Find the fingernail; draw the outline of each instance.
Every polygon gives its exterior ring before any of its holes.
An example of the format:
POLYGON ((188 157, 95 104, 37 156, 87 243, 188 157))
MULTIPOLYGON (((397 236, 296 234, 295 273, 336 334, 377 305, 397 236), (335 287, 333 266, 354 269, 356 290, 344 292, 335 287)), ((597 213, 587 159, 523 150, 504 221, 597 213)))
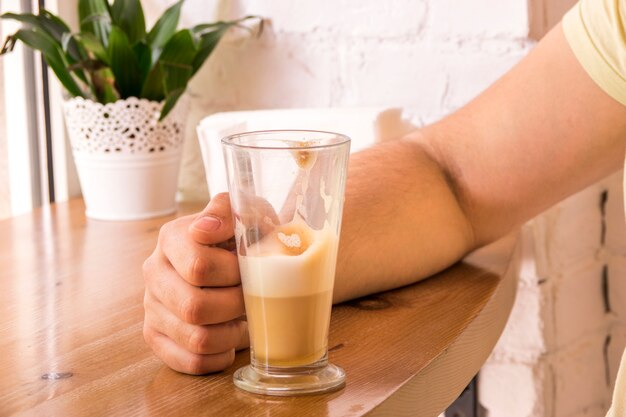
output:
POLYGON ((203 216, 194 221, 192 226, 197 229, 204 231, 216 231, 220 227, 222 223, 220 219, 212 216, 203 216))

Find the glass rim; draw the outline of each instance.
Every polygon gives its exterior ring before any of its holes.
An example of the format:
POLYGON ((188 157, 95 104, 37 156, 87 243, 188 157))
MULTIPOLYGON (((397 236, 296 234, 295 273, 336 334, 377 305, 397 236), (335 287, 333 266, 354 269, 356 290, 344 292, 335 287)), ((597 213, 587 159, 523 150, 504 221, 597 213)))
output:
POLYGON ((330 131, 303 129, 271 129, 269 130, 248 131, 229 135, 221 139, 222 145, 243 149, 274 150, 289 150, 293 149, 304 150, 328 148, 340 146, 351 143, 351 139, 347 135, 330 131), (318 144, 314 144, 303 146, 294 147, 274 146, 262 146, 251 144, 246 144, 234 143, 234 140, 241 137, 257 135, 264 135, 275 134, 278 133, 307 133, 331 135, 340 139, 337 143, 318 144))

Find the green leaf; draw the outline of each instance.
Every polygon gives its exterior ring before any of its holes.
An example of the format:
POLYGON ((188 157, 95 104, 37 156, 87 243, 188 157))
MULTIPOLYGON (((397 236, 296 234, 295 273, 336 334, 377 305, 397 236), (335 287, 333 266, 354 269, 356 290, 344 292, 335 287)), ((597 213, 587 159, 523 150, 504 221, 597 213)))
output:
POLYGON ((139 97, 142 85, 139 64, 128 39, 125 33, 118 27, 112 25, 109 40, 108 54, 110 59, 110 66, 116 81, 117 89, 122 98, 127 98, 132 96, 139 97))
POLYGON ((159 63, 163 72, 164 88, 166 96, 181 88, 185 88, 193 73, 193 62, 197 53, 197 48, 195 40, 190 30, 185 29, 178 32, 173 36, 164 47, 159 59, 159 63))
POLYGON ((17 41, 13 36, 7 36, 1 48, 0 49, 0 56, 1 56, 10 52, 12 52, 17 41))
POLYGON ((112 71, 106 68, 91 73, 92 81, 96 96, 99 102, 104 104, 117 101, 119 98, 113 86, 114 82, 114 77, 112 71))
POLYGON ((62 50, 65 55, 67 60, 70 65, 79 62, 89 59, 86 51, 81 45, 77 43, 73 36, 71 32, 65 32, 61 38, 61 46, 62 50), (71 52, 72 48, 77 51, 75 59, 71 52))
POLYGON ((170 112, 184 92, 189 81, 193 74, 193 62, 197 53, 197 47, 195 39, 191 31, 187 29, 178 32, 170 39, 164 47, 159 59, 158 65, 160 66, 163 73, 163 81, 165 96, 165 102, 161 114, 160 121, 170 112))
POLYGON ((32 26, 37 27, 41 29, 44 29, 41 24, 37 16, 29 13, 20 14, 12 13, 5 13, 1 15, 0 14, 0 18, 5 19, 9 19, 19 21, 19 22, 28 24, 32 26))
MULTIPOLYGON (((69 65, 68 69, 76 74, 77 77, 83 82, 87 84, 88 82, 86 77, 79 64, 85 60, 78 61, 71 59, 68 55, 68 50, 72 40, 72 35, 69 31, 63 34, 61 41, 61 47, 69 65)), ((86 57, 83 59, 88 59, 86 54, 84 51, 80 54, 86 57)))
POLYGON ((62 33, 71 32, 71 30, 67 24, 61 19, 49 11, 45 9, 41 9, 39 13, 39 17, 44 24, 52 30, 53 27, 58 33, 62 33))
POLYGON ((107 9, 109 16, 112 16, 112 7, 110 3, 110 0, 105 0, 104 2, 107 8, 107 9))
POLYGON ((107 84, 104 89, 104 90, 102 94, 99 98, 99 102, 106 104, 115 102, 120 99, 117 95, 113 86, 107 84))
POLYGON ((106 50, 102 44, 93 34, 89 33, 80 33, 78 34, 72 34, 73 38, 77 40, 87 52, 91 53, 94 57, 98 59, 107 65, 110 65, 110 61, 106 50))
POLYGON ((150 100, 161 101, 165 98, 163 78, 163 73, 159 64, 157 64, 151 69, 147 76, 141 91, 141 97, 150 100))
POLYGON ((230 26, 229 24, 228 26, 219 28, 219 29, 203 34, 200 38, 200 47, 194 59, 193 64, 193 68, 192 75, 196 73, 200 69, 203 64, 213 51, 219 42, 222 37, 227 31, 230 26))
POLYGON ((178 25, 181 10, 184 0, 180 0, 165 11, 147 35, 148 44, 152 50, 152 62, 156 63, 160 55, 162 49, 169 40, 174 34, 178 25))
POLYGON ((105 48, 108 47, 108 41, 111 28, 111 18, 109 12, 109 7, 106 0, 79 0, 78 7, 81 32, 86 32, 95 36, 102 44, 105 48))
POLYGON ((259 33, 262 29, 263 18, 259 16, 255 15, 249 15, 242 18, 236 20, 230 21, 220 21, 209 23, 199 24, 191 28, 191 30, 195 35, 200 36, 207 32, 211 32, 215 30, 220 28, 234 26, 238 26, 247 30, 251 30, 248 27, 241 25, 242 22, 253 19, 257 20, 261 23, 259 33))
MULTIPOLYGON (((42 9, 39 14, 41 19, 46 22, 46 26, 54 26, 58 32, 62 32, 61 37, 68 33, 71 33, 71 30, 67 24, 62 20, 47 10, 42 9)), ((74 39, 69 41, 67 48, 67 52, 73 59, 78 61, 87 57, 85 51, 77 43, 74 39)))
POLYGON ((140 85, 143 85, 145 80, 149 73, 152 66, 151 57, 151 51, 149 46, 142 42, 133 45, 133 51, 136 57, 138 64, 141 81, 140 85))
POLYGON ((182 88, 173 91, 168 94, 165 100, 161 113, 159 120, 160 121, 164 119, 174 107, 177 102, 183 94, 186 89, 182 88))
POLYGON ((113 24, 121 28, 126 34, 131 44, 134 45, 145 37, 146 33, 144 13, 141 4, 139 0, 115 0, 111 8, 111 16, 113 24))
POLYGON ((195 25, 191 30, 194 35, 199 38, 200 47, 193 63, 193 74, 195 74, 200 68, 213 51, 225 33, 233 26, 239 26, 241 22, 251 19, 259 19, 262 23, 262 19, 258 16, 252 16, 253 15, 232 21, 222 21, 206 24, 195 25))
POLYGON ((107 68, 101 61, 88 59, 88 60, 81 61, 74 64, 71 64, 68 68, 69 70, 74 71, 78 69, 83 70, 90 72, 94 72, 102 69, 107 68))
MULTIPOLYGON (((28 13, 21 14, 7 13, 3 14, 0 18, 11 19, 21 22, 31 27, 40 29, 44 31, 54 39, 60 43, 61 43, 64 35, 70 33, 70 29, 66 23, 45 9, 42 9, 39 15, 36 15, 28 13)), ((70 41, 67 46, 66 51, 71 59, 71 60, 76 61, 84 58, 83 52, 76 43, 70 41)))
POLYGON ((44 31, 37 28, 30 29, 21 29, 9 37, 15 40, 19 40, 33 49, 39 50, 43 55, 47 63, 54 72, 61 83, 71 95, 84 97, 85 96, 68 69, 68 65, 59 43, 44 31))

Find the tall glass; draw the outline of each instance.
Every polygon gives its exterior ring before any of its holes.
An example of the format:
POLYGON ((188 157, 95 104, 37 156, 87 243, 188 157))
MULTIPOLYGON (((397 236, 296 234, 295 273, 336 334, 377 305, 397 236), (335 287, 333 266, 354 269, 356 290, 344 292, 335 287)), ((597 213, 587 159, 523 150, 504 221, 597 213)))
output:
POLYGON ((233 135, 222 140, 228 176, 231 205, 233 210, 238 257, 251 343, 251 364, 236 371, 234 375, 234 385, 244 390, 256 393, 282 396, 331 391, 343 386, 345 379, 344 370, 328 362, 328 334, 338 245, 350 144, 350 138, 340 134, 314 131, 264 131, 233 135))

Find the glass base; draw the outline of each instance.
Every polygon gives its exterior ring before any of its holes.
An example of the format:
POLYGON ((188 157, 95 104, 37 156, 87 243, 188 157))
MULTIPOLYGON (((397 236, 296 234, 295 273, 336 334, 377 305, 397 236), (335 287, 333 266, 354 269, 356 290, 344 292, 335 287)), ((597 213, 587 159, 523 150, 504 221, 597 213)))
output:
POLYGON ((291 369, 261 371, 250 365, 238 369, 233 376, 234 383, 238 388, 252 393, 276 396, 288 396, 331 392, 342 388, 345 384, 345 372, 338 366, 329 363, 325 366, 320 368, 299 368, 295 370, 291 369))

